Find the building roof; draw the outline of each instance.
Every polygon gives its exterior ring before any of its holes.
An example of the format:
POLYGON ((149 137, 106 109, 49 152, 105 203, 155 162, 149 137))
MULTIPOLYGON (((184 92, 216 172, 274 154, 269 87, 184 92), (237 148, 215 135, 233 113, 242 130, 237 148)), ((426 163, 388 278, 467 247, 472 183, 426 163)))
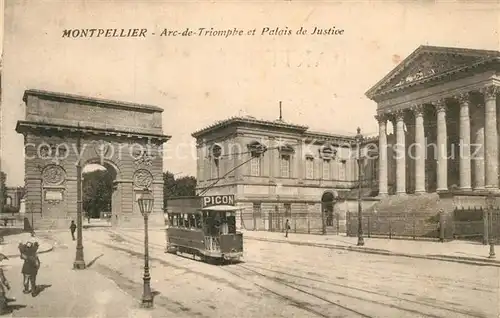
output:
POLYGON ((449 47, 431 46, 421 45, 371 88, 367 91, 365 95, 372 100, 376 100, 377 96, 396 91, 409 87, 443 78, 459 72, 469 71, 476 67, 490 63, 495 63, 500 61, 500 51, 449 47))
POLYGON ((26 102, 28 96, 36 96, 48 99, 54 99, 60 101, 64 101, 90 104, 94 104, 102 106, 109 106, 123 108, 131 110, 146 110, 156 112, 162 112, 165 110, 162 108, 157 106, 142 104, 133 103, 120 101, 103 99, 96 98, 70 94, 34 89, 29 89, 24 92, 23 101, 26 102))
POLYGON ((213 124, 206 127, 193 133, 192 132, 192 137, 197 138, 204 135, 229 125, 236 124, 248 124, 279 128, 284 128, 298 131, 299 132, 303 132, 307 130, 308 126, 299 125, 288 123, 282 120, 269 121, 267 120, 257 119, 252 116, 247 116, 243 117, 231 117, 225 120, 217 121, 213 124))

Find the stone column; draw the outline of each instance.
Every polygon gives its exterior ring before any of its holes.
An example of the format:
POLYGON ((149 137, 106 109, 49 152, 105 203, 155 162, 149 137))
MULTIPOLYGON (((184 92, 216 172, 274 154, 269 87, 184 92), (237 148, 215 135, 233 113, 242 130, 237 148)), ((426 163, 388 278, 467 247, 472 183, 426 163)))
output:
POLYGON ((446 103, 444 99, 442 99, 435 102, 434 104, 436 108, 437 116, 437 182, 437 191, 444 191, 448 190, 447 162, 448 158, 447 153, 447 137, 446 114, 446 103))
POLYGON ((380 113, 375 116, 379 124, 379 158, 378 162, 379 188, 379 196, 388 196, 388 166, 387 157, 388 153, 387 144, 387 115, 380 113))
POLYGON ((485 159, 484 163, 485 167, 485 188, 498 189, 498 140, 497 129, 496 106, 496 95, 499 87, 491 85, 481 90, 484 95, 485 105, 485 109, 484 135, 485 159))
POLYGON ((474 149, 471 154, 473 154, 474 178, 474 190, 483 190, 485 185, 485 175, 484 152, 484 117, 481 112, 480 116, 476 111, 485 111, 480 109, 484 106, 482 105, 476 105, 476 109, 474 113, 474 130, 473 139, 474 149))
POLYGON ((404 112, 401 110, 395 112, 396 122, 396 179, 396 194, 406 194, 406 155, 405 142, 404 119, 404 112))
POLYGON ((456 97, 460 104, 460 129, 459 127, 460 135, 460 162, 459 166, 460 176, 460 188, 464 190, 471 190, 471 154, 470 147, 471 143, 470 132, 469 101, 469 92, 460 94, 456 97))
POLYGON ((415 155, 415 193, 423 193, 426 191, 425 186, 425 170, 426 148, 426 142, 424 128, 423 105, 415 105, 413 109, 415 116, 415 144, 416 148, 415 155))

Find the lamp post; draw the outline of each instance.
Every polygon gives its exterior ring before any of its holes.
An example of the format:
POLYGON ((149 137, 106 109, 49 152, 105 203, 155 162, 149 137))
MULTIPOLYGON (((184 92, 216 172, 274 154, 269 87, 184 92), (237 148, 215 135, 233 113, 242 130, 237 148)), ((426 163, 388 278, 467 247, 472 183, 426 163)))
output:
POLYGON ((489 252, 489 258, 492 259, 496 258, 494 247, 493 233, 492 232, 493 228, 492 224, 493 218, 493 206, 495 202, 495 198, 492 193, 489 193, 486 199, 487 201, 487 210, 489 215, 488 219, 489 235, 489 243, 490 247, 489 252))
POLYGON ((358 126, 357 133, 355 139, 357 146, 357 152, 358 174, 358 199, 357 197, 358 205, 358 239, 357 246, 363 246, 364 244, 362 224, 362 203, 361 199, 362 179, 361 180, 362 172, 362 168, 361 147, 361 143, 363 139, 363 135, 361 134, 361 130, 358 126))
POLYGON ((149 189, 144 189, 138 200, 140 211, 144 218, 144 246, 145 250, 144 259, 145 264, 144 267, 143 284, 142 307, 147 308, 151 308, 153 305, 153 297, 151 292, 150 281, 151 279, 149 271, 149 262, 148 239, 148 217, 152 210, 153 206, 154 198, 149 189))
MULTIPOLYGON (((82 172, 81 159, 78 155, 76 170, 77 178, 77 239, 75 261, 74 259, 73 268, 76 269, 85 269, 86 265, 84 259, 83 247, 82 236, 82 226, 83 222, 82 209, 82 172)), ((76 143, 77 153, 81 155, 81 137, 79 130, 76 143)))

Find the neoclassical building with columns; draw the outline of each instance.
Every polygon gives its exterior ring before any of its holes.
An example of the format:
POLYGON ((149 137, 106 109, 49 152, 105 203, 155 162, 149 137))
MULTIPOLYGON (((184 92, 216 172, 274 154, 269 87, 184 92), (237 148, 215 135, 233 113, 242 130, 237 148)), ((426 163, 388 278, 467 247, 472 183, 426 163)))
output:
POLYGON ((452 186, 466 192, 477 190, 498 190, 499 185, 498 170, 499 159, 498 150, 498 128, 497 111, 498 107, 497 96, 500 84, 500 52, 479 50, 421 46, 371 89, 367 92, 367 96, 378 103, 376 119, 379 123, 379 149, 389 149, 379 153, 379 192, 381 196, 389 194, 389 182, 393 181, 395 188, 394 194, 398 194, 448 191, 452 186), (387 143, 387 124, 391 122, 397 139, 393 145, 387 143), (391 165, 395 170, 395 180, 388 180, 388 170, 391 165))
POLYGON ((376 118, 379 124, 379 155, 378 180, 379 196, 436 193, 443 199, 451 196, 453 201, 449 206, 481 205, 486 194, 492 192, 497 193, 499 188, 499 142, 498 133, 500 129, 498 96, 500 84, 500 52, 487 50, 468 49, 430 46, 420 46, 394 69, 367 92, 366 96, 377 103, 377 111, 376 118), (394 143, 388 142, 387 136, 390 125, 395 135, 394 143))

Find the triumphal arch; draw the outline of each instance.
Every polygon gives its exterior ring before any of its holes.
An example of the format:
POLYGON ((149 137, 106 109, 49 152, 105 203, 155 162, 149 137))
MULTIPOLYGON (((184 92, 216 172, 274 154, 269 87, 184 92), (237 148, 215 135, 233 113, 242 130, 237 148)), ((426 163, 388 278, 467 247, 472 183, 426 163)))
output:
POLYGON ((171 138, 162 132, 162 108, 154 106, 129 103, 37 90, 26 90, 23 97, 26 108, 25 120, 18 121, 16 131, 24 135, 25 157, 26 217, 32 222, 35 229, 45 228, 68 228, 70 220, 76 220, 77 206, 77 167, 79 163, 81 167, 90 164, 98 164, 105 167, 114 178, 112 191, 111 216, 111 225, 123 227, 136 227, 143 223, 137 201, 138 196, 146 188, 153 192, 155 201, 151 219, 153 224, 163 224, 163 174, 162 145, 171 138))
MULTIPOLYGON (((381 197, 393 196, 406 197, 420 194, 427 197, 430 193, 439 196, 441 202, 448 200, 450 208, 483 205, 488 194, 499 195, 499 140, 500 122, 498 118, 500 104, 498 97, 500 85, 500 52, 487 50, 426 46, 420 46, 366 93, 369 98, 377 103, 377 118, 379 125, 379 153, 378 182, 379 193, 381 197), (393 132, 388 134, 388 123, 392 123, 393 132)), ((421 206, 423 210, 432 208, 421 206)))

